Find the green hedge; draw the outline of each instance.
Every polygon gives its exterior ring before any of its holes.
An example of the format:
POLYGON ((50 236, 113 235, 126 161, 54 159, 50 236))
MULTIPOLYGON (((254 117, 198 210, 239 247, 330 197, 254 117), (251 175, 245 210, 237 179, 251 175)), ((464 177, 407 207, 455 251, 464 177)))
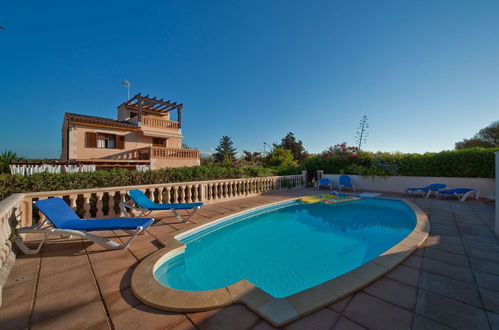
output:
POLYGON ((360 152, 354 157, 339 157, 335 155, 329 156, 320 155, 311 157, 304 163, 303 167, 308 170, 313 177, 317 171, 321 169, 330 174, 356 174, 368 176, 388 176, 392 175, 405 176, 463 177, 470 177, 491 178, 495 178, 495 159, 494 152, 499 151, 499 148, 474 148, 461 150, 445 151, 436 153, 414 154, 390 153, 375 153, 360 152))
POLYGON ((282 174, 285 169, 273 169, 256 166, 234 167, 198 166, 194 167, 172 168, 139 172, 134 170, 118 169, 114 169, 110 171, 99 171, 87 173, 40 173, 29 176, 0 174, 0 200, 12 193, 47 191, 80 189, 135 185, 159 184, 164 183, 197 181, 238 178, 251 177, 259 177, 299 173, 299 169, 293 169, 289 171, 294 173, 286 173, 282 174))

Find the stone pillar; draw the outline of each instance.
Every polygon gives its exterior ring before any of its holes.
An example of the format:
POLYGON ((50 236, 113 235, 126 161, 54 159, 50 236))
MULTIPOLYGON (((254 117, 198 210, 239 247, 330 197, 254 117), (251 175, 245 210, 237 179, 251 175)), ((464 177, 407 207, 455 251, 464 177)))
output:
POLYGON ((498 199, 499 189, 499 151, 498 151, 496 152, 495 153, 495 195, 494 193, 495 199, 495 229, 496 235, 498 235, 499 237, 499 203, 498 199))
POLYGON ((315 183, 315 187, 319 188, 317 187, 319 187, 318 184, 321 178, 323 178, 324 172, 324 170, 317 170, 317 179, 315 183))
POLYGON ((303 183, 303 187, 307 187, 308 183, 307 178, 308 180, 307 175, 307 170, 302 170, 302 176, 304 181, 303 183))

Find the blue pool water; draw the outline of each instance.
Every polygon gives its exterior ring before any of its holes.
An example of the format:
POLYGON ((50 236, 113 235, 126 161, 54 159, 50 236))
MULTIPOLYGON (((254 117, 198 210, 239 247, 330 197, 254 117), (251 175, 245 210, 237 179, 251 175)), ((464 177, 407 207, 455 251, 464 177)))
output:
POLYGON ((186 245, 185 252, 166 261, 156 269, 154 274, 157 280, 164 285, 178 290, 199 291, 221 288, 241 280, 245 279, 274 297, 282 298, 320 284, 356 268, 373 259, 406 237, 413 229, 416 223, 415 215, 409 207, 402 201, 378 199, 365 199, 358 201, 336 204, 288 202, 265 208, 232 218, 227 222, 180 239, 186 245))

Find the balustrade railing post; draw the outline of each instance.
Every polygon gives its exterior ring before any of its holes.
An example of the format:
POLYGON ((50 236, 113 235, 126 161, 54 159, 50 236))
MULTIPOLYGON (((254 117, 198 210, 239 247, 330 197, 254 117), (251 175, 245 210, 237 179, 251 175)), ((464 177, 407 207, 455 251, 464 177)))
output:
POLYGON ((108 216, 111 217, 115 215, 116 215, 115 205, 115 198, 116 192, 112 191, 114 192, 108 192, 108 216))
POLYGON ((84 213, 83 217, 85 218, 89 218, 90 216, 90 200, 91 194, 89 193, 85 193, 87 194, 83 194, 83 207, 84 213))
POLYGON ((25 197, 23 201, 23 208, 21 221, 21 225, 22 227, 31 226, 33 223, 33 217, 32 219, 33 211, 33 207, 32 198, 28 197, 25 197))
POLYGON ((192 186, 190 185, 188 185, 184 188, 186 193, 185 194, 185 202, 187 203, 191 203, 191 199, 192 189, 191 191, 192 186))
POLYGON ((103 194, 102 192, 98 192, 97 194, 96 192, 96 217, 100 218, 101 217, 104 215, 103 212, 103 204, 102 197, 103 199, 103 194))
POLYGON ((165 193, 166 197, 165 195, 166 199, 166 203, 172 203, 171 198, 172 197, 171 194, 171 187, 167 187, 165 188, 166 190, 166 195, 165 193))
POLYGON ((177 203, 179 202, 178 197, 178 186, 174 186, 173 191, 173 203, 177 203))

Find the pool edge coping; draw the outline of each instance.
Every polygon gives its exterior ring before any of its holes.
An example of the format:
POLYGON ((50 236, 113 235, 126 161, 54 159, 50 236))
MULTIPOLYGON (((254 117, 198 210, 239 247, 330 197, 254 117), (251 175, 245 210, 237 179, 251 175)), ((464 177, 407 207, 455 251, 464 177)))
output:
POLYGON ((228 215, 201 225, 194 224, 190 227, 175 233, 160 242, 166 246, 143 259, 133 272, 131 280, 131 289, 133 293, 142 303, 158 309, 174 312, 195 312, 211 310, 239 303, 243 304, 270 323, 276 327, 280 327, 334 303, 366 287, 396 267, 423 245, 427 238, 430 228, 428 217, 420 207, 408 200, 402 198, 380 197, 376 198, 402 201, 413 211, 416 217, 416 224, 413 230, 401 241, 373 260, 345 274, 313 287, 284 298, 277 298, 273 297, 246 280, 242 280, 223 288, 205 291, 183 291, 170 288, 159 283, 154 276, 154 271, 161 262, 183 252, 185 248, 184 244, 178 241, 175 237, 213 226, 225 220, 245 213, 294 200, 301 197, 293 197, 282 201, 269 203, 228 215))

